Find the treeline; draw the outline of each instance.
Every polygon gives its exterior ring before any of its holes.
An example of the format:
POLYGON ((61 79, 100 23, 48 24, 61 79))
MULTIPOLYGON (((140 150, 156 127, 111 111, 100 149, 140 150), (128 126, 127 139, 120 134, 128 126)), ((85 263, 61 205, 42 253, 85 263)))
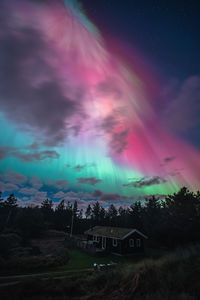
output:
POLYGON ((193 193, 183 186, 177 193, 168 196, 163 201, 153 196, 145 201, 144 206, 138 201, 134 203, 128 208, 119 207, 118 210, 113 203, 106 209, 100 205, 98 201, 91 205, 89 203, 85 212, 79 208, 76 201, 72 204, 69 202, 65 204, 65 200, 61 200, 54 210, 52 200, 47 199, 42 202, 41 206, 31 207, 19 207, 13 193, 6 199, 0 198, 0 228, 1 232, 17 232, 25 239, 39 236, 44 230, 49 229, 63 230, 66 232, 70 232, 73 223, 73 234, 80 234, 89 228, 96 225, 112 226, 136 228, 148 235, 151 243, 161 246, 174 247, 185 244, 199 242, 200 238, 200 192, 193 193))

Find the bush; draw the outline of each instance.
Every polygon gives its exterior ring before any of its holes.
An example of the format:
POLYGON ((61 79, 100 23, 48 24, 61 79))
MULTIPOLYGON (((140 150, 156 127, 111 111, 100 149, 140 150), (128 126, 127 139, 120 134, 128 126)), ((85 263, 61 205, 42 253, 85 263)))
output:
POLYGON ((0 237, 0 256, 2 256, 4 258, 8 258, 11 250, 12 249, 21 245, 21 239, 17 234, 11 233, 9 234, 1 234, 0 237))
POLYGON ((7 261, 6 270, 14 270, 17 272, 27 272, 39 270, 46 270, 50 268, 57 267, 67 263, 68 259, 68 254, 69 253, 65 252, 65 256, 59 256, 52 254, 47 255, 43 256, 35 256, 12 258, 11 260, 7 261))

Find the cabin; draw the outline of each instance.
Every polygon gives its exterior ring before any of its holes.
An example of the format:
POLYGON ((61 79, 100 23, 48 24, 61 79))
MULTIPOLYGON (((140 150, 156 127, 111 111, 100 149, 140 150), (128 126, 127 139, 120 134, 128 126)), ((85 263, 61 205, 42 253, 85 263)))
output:
POLYGON ((148 237, 137 229, 127 228, 111 227, 103 226, 96 226, 84 232, 87 237, 87 242, 92 243, 94 247, 98 249, 107 253, 111 253, 120 255, 133 254, 142 254, 145 249, 145 241, 148 237))

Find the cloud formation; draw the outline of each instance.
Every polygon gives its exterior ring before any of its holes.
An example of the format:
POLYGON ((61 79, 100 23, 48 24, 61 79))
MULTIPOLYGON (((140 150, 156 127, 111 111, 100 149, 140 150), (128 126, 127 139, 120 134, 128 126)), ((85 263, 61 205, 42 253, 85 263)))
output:
POLYGON ((97 184, 98 183, 102 181, 102 180, 95 177, 79 177, 81 178, 77 178, 78 183, 83 184, 87 184, 92 185, 92 186, 97 184))
POLYGON ((61 180, 56 180, 54 185, 57 189, 61 189, 66 190, 68 187, 68 181, 64 179, 59 179, 61 180))
POLYGON ((43 183, 42 183, 37 175, 32 175, 29 181, 29 182, 33 188, 40 189, 43 185, 43 183))
POLYGON ((25 195, 33 195, 37 194, 38 191, 36 190, 38 189, 25 187, 23 188, 21 188, 18 192, 25 195))
POLYGON ((23 184, 27 181, 27 177, 24 175, 20 173, 16 172, 6 172, 1 175, 0 174, 0 178, 1 178, 6 182, 19 185, 22 184, 23 184))
POLYGON ((111 137, 110 146, 112 150, 118 154, 122 153, 126 147, 128 142, 127 141, 128 136, 129 132, 129 129, 126 129, 120 132, 113 132, 111 137))
POLYGON ((20 188, 15 184, 2 182, 0 180, 0 190, 1 192, 10 191, 16 191, 20 188))
POLYGON ((172 157, 165 157, 164 160, 165 163, 169 163, 175 159, 175 156, 170 156, 172 157))
POLYGON ((131 183, 124 184, 122 185, 128 187, 132 187, 139 188, 146 187, 154 185, 156 185, 167 182, 168 181, 164 178, 158 176, 155 176, 151 177, 144 177, 140 179, 133 181, 129 182, 131 183))
POLYGON ((39 161, 47 159, 58 159, 60 156, 56 151, 52 150, 43 150, 45 151, 41 151, 29 153, 24 153, 19 151, 15 151, 11 152, 11 155, 17 158, 19 158, 20 161, 25 162, 32 162, 39 161))
MULTIPOLYGON (((30 150, 25 152, 22 147, 20 151, 20 149, 16 147, 12 147, 0 146, 0 160, 2 160, 7 157, 11 156, 16 158, 20 160, 22 162, 34 162, 43 160, 48 159, 57 159, 61 156, 54 150, 44 150, 38 151, 34 150, 32 151, 30 150)), ((24 149, 27 149, 27 147, 24 147, 24 149)))
POLYGON ((136 197, 132 196, 124 196, 117 193, 104 193, 103 191, 99 190, 96 189, 92 194, 93 197, 96 198, 97 198, 102 201, 108 201, 113 202, 123 200, 132 200, 136 197))
POLYGON ((192 129, 196 127, 200 126, 200 117, 199 119, 200 111, 200 76, 191 76, 183 81, 178 87, 176 85, 176 89, 178 92, 173 91, 176 95, 170 103, 165 111, 165 121, 167 125, 170 129, 176 130, 178 132, 187 132, 192 129))
MULTIPOLYGON (((59 55, 51 44, 49 44, 41 31, 40 32, 32 19, 31 11, 32 7, 31 2, 27 7, 27 13, 30 17, 30 21, 21 13, 20 23, 17 19, 19 11, 15 11, 15 2, 8 1, 10 6, 7 12, 7 21, 4 17, 6 2, 2 1, 0 5, 0 17, 2 21, 0 32, 0 77, 1 85, 0 89, 1 97, 1 110, 11 122, 14 122, 42 140, 45 144, 54 146, 65 140, 68 134, 67 124, 67 120, 76 114, 80 112, 81 104, 75 101, 80 100, 81 95, 80 93, 77 100, 74 95, 68 95, 63 88, 55 64, 52 65, 51 60, 59 55), (8 25, 11 18, 15 24, 15 31, 8 25)), ((24 1, 20 1, 22 4, 26 5, 24 1)), ((70 87, 68 90, 70 94, 70 87)))
POLYGON ((79 172, 83 170, 86 166, 87 165, 81 165, 79 164, 74 167, 75 171, 78 171, 79 172))

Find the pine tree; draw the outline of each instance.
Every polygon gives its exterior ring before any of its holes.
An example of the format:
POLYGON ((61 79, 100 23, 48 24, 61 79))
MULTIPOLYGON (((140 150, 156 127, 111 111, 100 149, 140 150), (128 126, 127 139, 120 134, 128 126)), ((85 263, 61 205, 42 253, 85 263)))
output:
POLYGON ((92 209, 89 203, 88 206, 89 207, 87 207, 85 215, 86 215, 86 219, 90 219, 92 214, 92 209))
POLYGON ((18 206, 17 201, 17 200, 14 195, 15 194, 10 194, 10 195, 6 200, 4 203, 5 207, 9 209, 9 210, 12 209, 16 208, 18 206))

